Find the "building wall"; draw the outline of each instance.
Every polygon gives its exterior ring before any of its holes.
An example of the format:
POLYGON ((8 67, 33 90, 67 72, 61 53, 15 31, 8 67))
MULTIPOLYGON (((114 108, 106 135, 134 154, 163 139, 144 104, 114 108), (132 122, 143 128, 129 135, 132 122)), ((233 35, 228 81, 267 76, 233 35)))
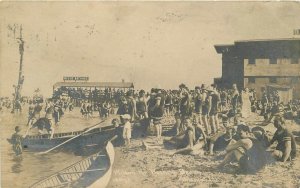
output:
POLYGON ((229 88, 231 88, 234 83, 240 88, 243 88, 244 80, 243 82, 244 74, 244 67, 243 60, 240 58, 231 54, 223 54, 222 59, 222 83, 224 83, 224 87, 229 88))
POLYGON ((270 59, 257 59, 255 60, 255 64, 249 64, 249 59, 244 59, 244 76, 300 76, 300 61, 298 58, 298 64, 293 64, 291 63, 292 59, 277 59, 277 64, 270 64, 270 59))
POLYGON ((251 77, 245 77, 244 80, 244 84, 246 88, 248 88, 255 89, 257 94, 258 99, 260 99, 262 95, 262 89, 267 87, 266 86, 266 85, 271 84, 283 85, 287 86, 291 86, 293 89, 293 93, 294 99, 300 99, 300 78, 299 76, 296 83, 295 77, 277 77, 277 82, 275 83, 270 83, 270 77, 254 77, 255 79, 255 83, 249 83, 249 78, 251 77))
POLYGON ((250 78, 245 77, 247 78, 244 78, 244 84, 245 88, 255 89, 256 93, 258 99, 260 99, 262 95, 262 89, 265 88, 266 85, 269 84, 269 78, 255 78, 255 83, 249 83, 248 80, 250 78))
MULTIPOLYGON (((274 84, 284 86, 291 86, 294 90, 294 98, 300 98, 300 39, 287 39, 285 40, 269 40, 241 41, 237 41, 229 45, 217 45, 215 46, 217 53, 222 54, 222 78, 220 82, 224 83, 225 87, 229 87, 234 83, 236 83, 240 89, 246 87, 255 89, 259 98, 261 97, 262 88, 266 88, 267 85, 274 84), (255 78, 255 83, 249 83, 248 79, 252 80, 255 78), (277 78, 276 83, 270 83, 270 80, 273 80, 277 78), (255 64, 248 64, 253 62, 255 59, 255 64), (295 78, 299 81, 295 83, 295 78)), ((275 87, 283 89, 282 87, 275 87)))

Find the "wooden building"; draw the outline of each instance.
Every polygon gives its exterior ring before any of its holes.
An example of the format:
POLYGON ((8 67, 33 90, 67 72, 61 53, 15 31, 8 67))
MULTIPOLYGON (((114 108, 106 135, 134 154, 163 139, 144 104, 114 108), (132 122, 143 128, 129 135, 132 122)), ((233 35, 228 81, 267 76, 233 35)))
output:
POLYGON ((226 45, 215 45, 216 52, 222 55, 222 78, 215 78, 215 82, 219 87, 230 88, 234 82, 240 88, 238 89, 247 88, 256 89, 257 97, 261 98, 262 90, 267 89, 267 85, 276 85, 280 88, 285 87, 287 91, 292 91, 294 99, 300 99, 300 39, 294 39, 280 39, 260 40, 238 41, 234 42, 234 44, 226 45))
POLYGON ((73 88, 80 88, 89 89, 91 90, 96 88, 97 89, 102 89, 102 90, 107 88, 114 89, 121 89, 125 91, 126 90, 130 90, 134 89, 134 84, 131 82, 58 82, 53 85, 53 91, 60 87, 73 88))

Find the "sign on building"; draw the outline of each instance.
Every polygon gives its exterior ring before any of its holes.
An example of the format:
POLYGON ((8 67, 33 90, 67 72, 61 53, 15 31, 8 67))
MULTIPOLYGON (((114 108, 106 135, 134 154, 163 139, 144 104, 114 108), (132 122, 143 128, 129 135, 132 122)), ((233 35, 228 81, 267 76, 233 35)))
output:
POLYGON ((64 79, 62 80, 67 81, 88 81, 89 79, 89 77, 66 77, 68 76, 62 78, 64 79))

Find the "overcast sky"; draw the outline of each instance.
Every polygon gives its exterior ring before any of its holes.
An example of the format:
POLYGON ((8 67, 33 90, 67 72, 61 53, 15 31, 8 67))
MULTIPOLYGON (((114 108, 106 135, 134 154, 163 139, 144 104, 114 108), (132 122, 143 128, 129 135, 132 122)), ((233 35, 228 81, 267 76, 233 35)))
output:
POLYGON ((288 3, 252 2, 241 3, 237 2, 129 2, 50 2, 46 3, 38 2, 22 2, 16 3, 0 2, 1 29, 0 72, 1 83, 0 87, 1 95, 11 96, 13 90, 12 85, 17 83, 18 76, 19 56, 17 39, 18 35, 18 30, 14 33, 13 28, 22 24, 25 43, 24 60, 24 72, 25 80, 23 88, 23 95, 32 95, 35 88, 39 88, 47 96, 51 95, 53 83, 63 80, 63 76, 89 76, 90 81, 129 81, 134 82, 136 88, 150 88, 158 85, 164 88, 176 88, 181 83, 185 83, 191 87, 204 83, 212 83, 214 77, 221 77, 221 55, 216 53, 214 44, 230 44, 237 40, 283 38, 299 37, 293 35, 293 29, 300 29, 300 4, 293 2, 288 3))

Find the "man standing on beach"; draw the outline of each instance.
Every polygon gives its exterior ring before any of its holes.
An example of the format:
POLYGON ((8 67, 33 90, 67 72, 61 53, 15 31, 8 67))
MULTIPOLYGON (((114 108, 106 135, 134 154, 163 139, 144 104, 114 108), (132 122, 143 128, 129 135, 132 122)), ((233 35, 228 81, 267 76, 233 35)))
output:
POLYGON ((202 119, 203 123, 206 133, 206 135, 210 135, 211 132, 208 121, 208 116, 211 109, 211 97, 208 93, 208 90, 210 90, 210 88, 204 88, 204 86, 203 84, 202 91, 203 89, 202 102, 203 100, 202 105, 202 119))
POLYGON ((210 119, 210 123, 212 131, 212 134, 214 134, 218 131, 219 127, 218 113, 218 109, 220 101, 220 96, 215 87, 213 87, 211 91, 211 109, 209 113, 210 119))
POLYGON ((143 129, 144 134, 146 134, 147 129, 148 125, 147 123, 148 119, 148 105, 147 107, 148 100, 149 98, 145 96, 145 92, 144 90, 140 90, 139 92, 139 96, 138 96, 136 104, 137 114, 141 125, 143 129))
POLYGON ((232 100, 232 105, 234 113, 235 115, 237 112, 237 111, 239 100, 239 92, 236 84, 233 84, 233 90, 232 97, 231 102, 232 100))
POLYGON ((194 99, 195 109, 194 109, 196 117, 196 120, 199 125, 202 125, 201 115, 202 109, 202 99, 201 88, 197 86, 195 88, 195 95, 194 99))
POLYGON ((128 107, 129 113, 131 117, 131 121, 132 123, 135 119, 137 115, 136 108, 136 102, 134 98, 134 94, 133 91, 128 91, 127 93, 127 97, 128 107))
POLYGON ((192 116, 193 110, 191 104, 191 98, 187 89, 184 89, 181 94, 180 104, 179 106, 179 110, 182 118, 182 122, 185 119, 193 117, 192 116))
POLYGON ((153 121, 153 123, 155 126, 157 137, 158 141, 159 140, 161 139, 162 131, 162 126, 161 121, 163 117, 164 110, 162 105, 161 104, 161 98, 160 96, 156 96, 155 100, 156 102, 154 106, 149 109, 151 113, 151 118, 153 121))

